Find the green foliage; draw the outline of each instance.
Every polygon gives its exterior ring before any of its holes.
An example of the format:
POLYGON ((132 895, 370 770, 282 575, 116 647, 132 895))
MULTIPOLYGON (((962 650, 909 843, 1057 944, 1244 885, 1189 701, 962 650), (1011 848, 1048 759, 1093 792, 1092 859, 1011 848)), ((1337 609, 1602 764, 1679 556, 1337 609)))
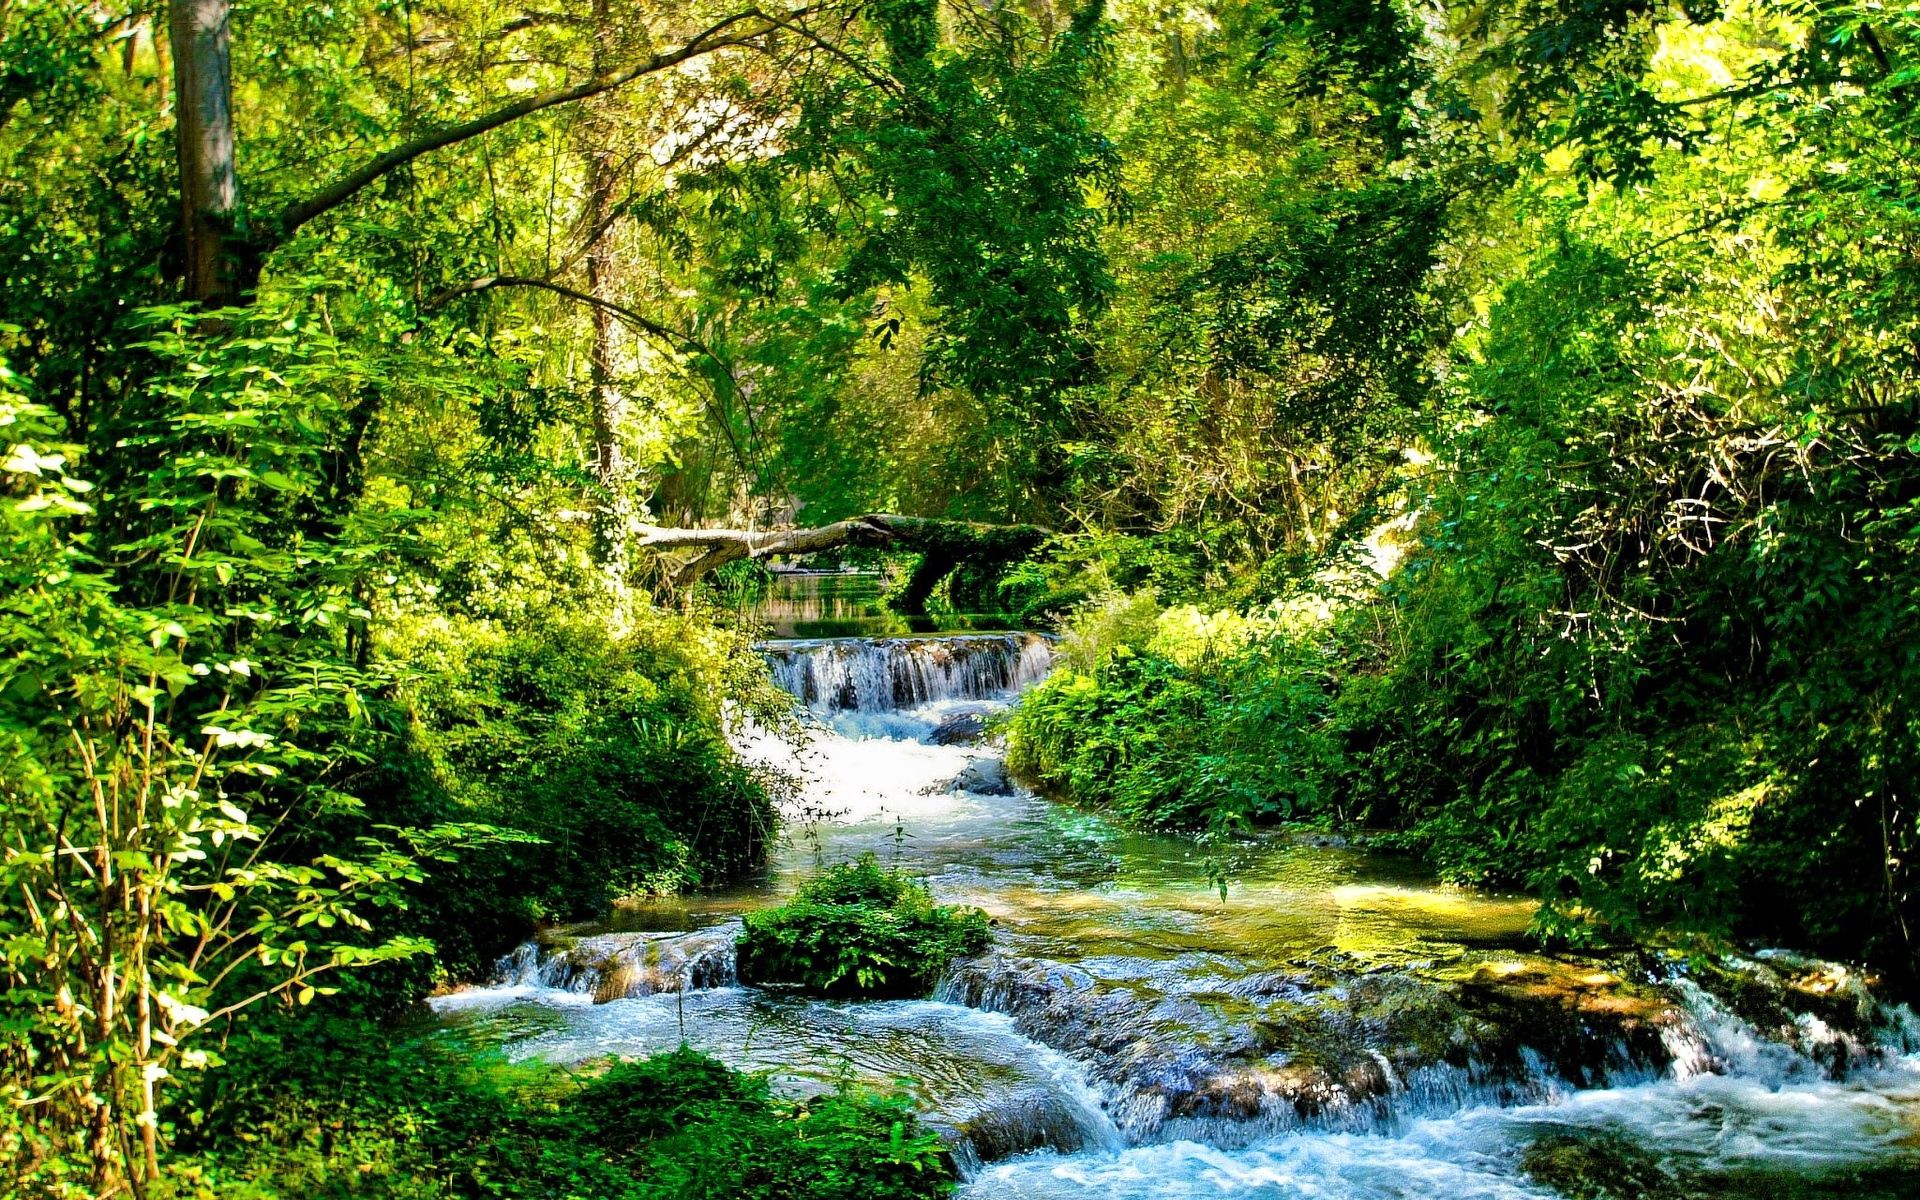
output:
POLYGON ((1035 478, 1058 472, 1057 442, 1068 436, 1071 393, 1099 375, 1093 334, 1115 288, 1101 235, 1125 209, 1116 148, 1096 119, 1095 93, 1111 67, 1108 24, 1100 0, 1056 12, 901 1, 857 6, 841 20, 827 69, 795 72, 776 81, 741 79, 729 100, 782 125, 783 153, 757 160, 738 155, 677 180, 690 210, 681 226, 710 248, 697 276, 701 320, 722 330, 734 376, 754 378, 754 396, 735 441, 758 444, 715 472, 790 493, 824 520, 877 509, 981 519, 1016 518, 1035 507, 1035 478))
POLYGON ((927 347, 927 366, 941 381, 989 401, 995 422, 1059 422, 1061 390, 1084 380, 1091 359, 1086 323, 1104 307, 1110 285, 1098 237, 1102 215, 1088 203, 1088 191, 1116 182, 1115 148, 1087 118, 1085 100, 1105 61, 1106 34, 1100 0, 1080 5, 1064 30, 1047 37, 1015 8, 984 15, 993 34, 956 51, 942 44, 938 5, 928 0, 891 0, 875 9, 876 47, 889 75, 883 86, 845 80, 803 95, 791 164, 799 169, 820 169, 833 156, 848 156, 857 166, 859 239, 842 270, 840 287, 855 294, 925 276, 932 302, 955 319, 938 327, 927 347))
POLYGON ((1224 384, 1255 378, 1284 379, 1309 362, 1313 367, 1276 392, 1280 421, 1295 435, 1378 438, 1385 430, 1354 429, 1355 419, 1389 406, 1415 404, 1422 396, 1423 337, 1429 314, 1425 290, 1444 227, 1445 205, 1431 182, 1393 180, 1353 189, 1330 189, 1270 215, 1270 226, 1170 287, 1157 314, 1161 336, 1195 358, 1224 384))
POLYGON ((86 6, 67 0, 26 0, 9 6, 0 17, 0 107, 0 125, 15 117, 18 107, 30 104, 34 109, 56 112, 87 100, 96 87, 90 72, 102 33, 86 6))
POLYGON ((1370 491, 1385 480, 1432 405, 1434 352, 1444 342, 1450 288, 1447 239, 1479 155, 1475 147, 1450 148, 1436 104, 1445 91, 1417 17, 1396 3, 1305 4, 1252 0, 1187 11, 1153 10, 1120 25, 1121 84, 1110 99, 1132 219, 1107 234, 1118 287, 1100 339, 1105 385, 1082 396, 1061 500, 1092 532, 1125 531, 1184 561, 1179 578, 1115 579, 1123 591, 1153 583, 1170 599, 1236 604, 1266 600, 1283 570, 1315 556, 1370 491))
POLYGON ((813 994, 848 997, 903 997, 928 995, 954 958, 981 952, 990 940, 988 919, 980 910, 936 905, 926 887, 895 870, 883 868, 871 853, 857 860, 830 867, 802 887, 793 899, 780 906, 747 914, 737 946, 738 972, 743 982, 796 987, 813 994))
MULTIPOLYGON (((1396 585, 1393 639, 1402 645, 1376 680, 1351 693, 1350 721, 1372 767, 1358 780, 1360 806, 1379 818, 1410 823, 1442 864, 1460 878, 1527 883, 1549 901, 1547 928, 1568 933, 1584 922, 1628 930, 1663 924, 1723 935, 1748 929, 1897 961, 1914 898, 1908 868, 1916 821, 1901 781, 1915 760, 1914 732, 1891 699, 1913 686, 1907 638, 1915 461, 1907 443, 1911 400, 1858 417, 1835 414, 1857 392, 1795 350, 1799 337, 1737 325, 1737 279, 1688 281, 1628 264, 1586 239, 1563 238, 1546 253, 1539 275, 1510 289, 1469 385, 1501 419, 1464 428, 1457 451, 1468 471, 1435 487, 1430 548, 1396 585), (1715 371, 1695 346, 1715 340, 1739 370, 1715 371), (1779 389, 1754 390, 1752 376, 1781 380, 1779 389)), ((1831 326, 1839 359, 1853 340, 1885 337, 1877 313, 1863 312, 1852 326, 1831 326)), ((1895 396, 1912 384, 1881 376, 1895 396)))
POLYGON ((1328 783, 1340 763, 1340 748, 1329 727, 1328 662, 1310 638, 1261 622, 1185 609, 1162 611, 1148 597, 1117 598, 1085 614, 1064 642, 1065 665, 1025 696, 1008 724, 1009 768, 1043 790, 1150 827, 1230 833, 1251 823, 1332 816, 1328 783))
POLYGON ((1017 613, 1028 625, 1044 627, 1067 623, 1083 634, 1088 630, 1089 613, 1112 604, 1114 597, 1128 595, 1153 608, 1159 599, 1188 599, 1200 596, 1205 552, 1187 536, 1147 538, 1121 534, 1091 532, 1056 535, 1027 559, 1013 565, 998 578, 996 589, 1006 610, 1017 613))
POLYGON ((552 621, 533 629, 506 630, 472 622, 411 627, 392 647, 414 671, 406 689, 411 754, 391 758, 379 788, 396 808, 512 828, 539 839, 470 856, 445 873, 419 905, 426 928, 440 945, 439 969, 447 979, 471 978, 539 922, 599 917, 618 899, 727 882, 760 867, 777 822, 769 789, 783 782, 743 765, 725 740, 720 700, 732 695, 770 722, 779 721, 791 699, 773 688, 740 635, 675 613, 645 610, 625 636, 610 636, 599 621, 552 621))
MULTIPOLYGON (((1284 816, 1253 763, 1223 773, 1249 791, 1208 790, 1210 752, 1240 743, 1231 704, 1262 685, 1287 688, 1288 738, 1317 737, 1328 753, 1290 755, 1317 810, 1400 831, 1453 879, 1535 890, 1544 935, 1588 939, 1669 930, 1778 939, 1871 958, 1910 978, 1915 967, 1916 730, 1898 699, 1912 690, 1915 347, 1915 146, 1911 20, 1852 5, 1706 8, 1542 4, 1514 5, 1476 35, 1449 79, 1465 112, 1498 97, 1544 166, 1484 213, 1447 212, 1450 268, 1481 272, 1437 389, 1397 424, 1356 398, 1320 445, 1405 453, 1395 472, 1331 470, 1320 514, 1296 505, 1292 530, 1339 531, 1385 487, 1413 502, 1414 551, 1372 601, 1344 602, 1308 656, 1284 655, 1246 676, 1231 655, 1204 677, 1151 650, 1150 608, 1089 588, 1065 644, 1071 669, 1034 693, 1012 724, 1015 763, 1061 792, 1147 820, 1207 827, 1218 813, 1284 816), (1568 172, 1640 181, 1633 192, 1570 182, 1568 172)), ((1265 468, 1313 462, 1290 447, 1241 458, 1255 425, 1223 426, 1220 406, 1129 412, 1124 436, 1151 435, 1131 460, 1164 481, 1158 493, 1235 513, 1265 468), (1227 427, 1204 457, 1173 449, 1227 427)), ((1202 603, 1257 606, 1322 574, 1329 556, 1260 529, 1283 505, 1265 504, 1190 535, 1202 603), (1251 537, 1284 551, 1254 568, 1232 563, 1251 537)), ((1311 319, 1263 329, 1260 304, 1293 314, 1285 290, 1265 294, 1229 327, 1263 374, 1303 366, 1321 387, 1342 358, 1298 340, 1311 319)), ((1083 452, 1105 513, 1123 495, 1112 436, 1083 452)), ((1160 567, 1133 583, 1193 599, 1194 576, 1160 567)), ((1436 174, 1479 189, 1511 176, 1459 162, 1436 174)), ((1349 357, 1370 372, 1392 360, 1371 347, 1349 357)), ((1311 414, 1293 410, 1281 429, 1311 429, 1311 414)), ((1145 506, 1157 526, 1186 535, 1159 507, 1145 506)), ((1022 581, 1061 590, 1038 565, 1022 581)))
POLYGON ((156 1155, 154 1114, 168 1079, 218 1063, 216 1029, 268 998, 307 1004, 334 973, 429 951, 427 941, 374 928, 454 845, 494 841, 496 832, 471 822, 403 827, 373 820, 343 782, 380 747, 369 718, 381 676, 355 660, 367 613, 355 597, 355 565, 395 533, 379 520, 345 523, 329 504, 330 410, 356 368, 331 339, 265 316, 216 343, 188 337, 178 312, 151 312, 148 350, 162 365, 148 382, 154 417, 124 429, 115 487, 95 487, 44 407, 23 403, 0 370, 0 428, 7 430, 0 560, 10 578, 0 610, 0 801, 8 837, 0 858, 0 967, 5 973, 1 1138, 30 1175, 84 1151, 100 1188, 103 1153, 121 1138, 144 1142, 148 1178, 156 1155), (121 514, 106 545, 91 524, 101 508, 121 514), (316 842, 303 835, 325 823, 339 835, 316 842))
POLYGON ((396 1038, 391 1030, 350 1018, 267 1023, 236 1047, 234 1066, 185 1099, 173 1118, 184 1126, 166 1194, 179 1200, 277 1200, 281 1197, 363 1197, 399 1200, 543 1196, 564 1200, 918 1200, 950 1194, 954 1174, 944 1149, 899 1098, 843 1090, 797 1103, 774 1098, 764 1079, 739 1073, 685 1048, 574 1075, 553 1067, 508 1065, 455 1042, 396 1038))
MULTIPOLYGON (((16 374, 0 374, 0 1153, 52 1193, 151 1187, 168 1135, 193 1127, 211 1191, 249 1186, 217 1161, 242 1128, 189 1110, 254 1005, 309 1002, 346 967, 417 965, 393 996, 477 967, 526 923, 753 870, 770 827, 770 790, 724 744, 728 709, 777 720, 780 706, 744 637, 672 595, 670 561, 627 573, 591 535, 609 513, 744 526, 878 509, 1035 521, 1066 532, 958 573, 929 553, 905 595, 1064 623, 1067 666, 1012 718, 1014 764, 1053 790, 1144 823, 1223 832, 1260 819, 1349 819, 1391 829, 1456 880, 1532 888, 1549 936, 1754 935, 1867 958, 1914 979, 1920 911, 1920 567, 1920 27, 1912 8, 1857 1, 1532 0, 1430 9, 1381 0, 1222 0, 1197 6, 837 4, 759 15, 698 64, 577 103, 508 111, 484 133, 423 154, 376 155, 696 33, 724 14, 702 2, 505 20, 489 5, 250 5, 233 25, 239 237, 267 260, 242 309, 209 315, 174 306, 182 257, 167 35, 160 8, 19 0, 0 7, 0 348, 16 374), (1400 512, 1417 546, 1381 588, 1346 570, 1400 512), (276 244, 282 213, 371 160, 373 182, 276 244)), ((495 1097, 474 1111, 516 1132, 488 1159, 479 1122, 418 1161, 463 1164, 408 1193, 413 1150, 316 1113, 292 1193, 354 1190, 335 1152, 381 1161, 396 1194, 624 1194, 638 1184, 620 1145, 551 1134, 541 1099, 495 1097)), ((826 991, 913 993, 985 931, 906 885, 812 897, 753 920, 770 975, 826 991)), ((680 1190, 892 1187, 788 1151, 806 1141, 919 1155, 880 1105, 799 1114, 684 1063, 689 1103, 658 1122, 715 1134, 675 1151, 680 1190)), ((594 1101, 637 1120, 666 1075, 594 1101)), ((736 598, 755 586, 744 566, 713 589, 736 598)))

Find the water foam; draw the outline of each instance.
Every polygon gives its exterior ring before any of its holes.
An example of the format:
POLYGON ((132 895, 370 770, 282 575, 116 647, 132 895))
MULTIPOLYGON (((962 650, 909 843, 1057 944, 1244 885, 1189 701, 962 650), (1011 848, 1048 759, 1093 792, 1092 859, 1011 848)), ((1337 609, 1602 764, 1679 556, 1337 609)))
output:
POLYGON ((1008 633, 909 638, 796 640, 766 642, 760 645, 776 681, 813 711, 824 714, 848 711, 875 713, 958 699, 1005 698, 1043 678, 1053 665, 1051 641, 1035 633, 1008 633))

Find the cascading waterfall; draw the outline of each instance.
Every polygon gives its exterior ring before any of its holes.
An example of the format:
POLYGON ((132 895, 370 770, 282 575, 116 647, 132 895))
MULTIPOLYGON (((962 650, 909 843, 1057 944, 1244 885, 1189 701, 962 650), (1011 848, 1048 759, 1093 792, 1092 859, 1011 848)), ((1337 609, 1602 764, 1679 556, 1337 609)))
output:
POLYGON ((1050 641, 1037 633, 1006 633, 904 638, 771 641, 761 647, 779 684, 816 712, 860 711, 870 713, 903 709, 946 700, 1005 698, 1040 680, 1051 670, 1053 653, 1050 641))
POLYGON ((689 933, 611 933, 577 938, 526 942, 496 964, 496 987, 563 991, 590 997, 597 1002, 731 986, 737 981, 734 945, 739 925, 731 923, 689 933))
POLYGON ((1404 860, 1276 837, 1233 849, 1228 898, 1212 893, 1190 842, 1117 830, 1097 816, 1060 808, 1006 783, 997 749, 964 736, 1051 668, 1052 643, 1033 634, 787 641, 763 644, 773 675, 819 718, 806 749, 779 748, 778 764, 805 778, 797 822, 769 883, 683 903, 647 932, 645 906, 622 915, 626 927, 553 931, 501 960, 494 986, 436 1000, 449 1020, 500 1021, 510 1052, 562 1061, 667 1049, 685 1040, 802 1093, 851 1076, 884 1087, 902 1079, 953 1147, 973 1198, 1316 1196, 1337 1200, 1535 1200, 1547 1194, 1521 1168, 1528 1147, 1543 1137, 1625 1136, 1651 1154, 1712 1176, 1704 1194, 1759 1200, 1777 1193, 1767 1179, 1920 1167, 1920 1023, 1839 967, 1772 952, 1732 966, 1733 988, 1648 959, 1614 961, 1535 954, 1523 940, 1530 902, 1439 889, 1404 860), (925 877, 944 901, 984 906, 999 925, 993 950, 954 966, 931 1001, 847 1004, 802 1000, 738 986, 731 957, 738 912, 765 904, 820 864, 870 850, 925 877))
MULTIPOLYGON (((1835 1028, 1814 1015, 1778 1010, 1784 1025, 1764 1032, 1682 973, 1645 988, 1637 1010, 1620 994, 1586 1012, 1568 1012, 1542 976, 1522 973, 1503 993, 1459 988, 1418 971, 1371 971, 1347 981, 1293 989, 1233 989, 1231 1015, 1209 1020, 1191 994, 1143 988, 1138 976, 1116 984, 1071 965, 990 954, 957 965, 940 984, 940 1000, 1006 1016, 1020 1032, 1078 1061, 1103 1106, 1130 1144, 1186 1141, 1240 1148, 1295 1131, 1382 1135, 1421 1119, 1444 1118, 1475 1109, 1549 1105, 1579 1094, 1729 1076, 1768 1089, 1840 1081, 1892 1068, 1910 1072, 1920 1087, 1920 1023, 1910 1009, 1859 995, 1851 1028, 1835 1028), (1288 1049, 1275 1050, 1272 1037, 1240 1037, 1243 1028, 1269 1028, 1279 1020, 1292 1026, 1288 1049), (1174 1024, 1184 1027, 1184 1040, 1156 1044, 1153 1033, 1174 1024), (1263 1009, 1260 992, 1278 995, 1278 1005, 1263 1009), (1577 1037, 1566 1037, 1568 1017, 1577 1021, 1577 1037), (1440 1049, 1417 1042, 1438 1035, 1440 1049)), ((1747 967, 1777 993, 1787 990, 1762 962, 1747 967)))

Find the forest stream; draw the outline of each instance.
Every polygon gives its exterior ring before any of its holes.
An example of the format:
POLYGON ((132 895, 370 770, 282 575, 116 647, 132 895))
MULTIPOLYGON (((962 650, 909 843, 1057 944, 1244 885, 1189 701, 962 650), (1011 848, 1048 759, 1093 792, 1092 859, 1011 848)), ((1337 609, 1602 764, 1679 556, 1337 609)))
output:
POLYGON ((770 735, 747 735, 741 750, 805 780, 769 875, 753 886, 623 908, 613 922, 551 930, 500 961, 494 981, 433 1000, 439 1018, 511 1057, 567 1064, 691 1045, 803 1095, 847 1081, 908 1089, 953 1150, 969 1197, 1538 1197, 1557 1165, 1649 1162, 1715 1196, 1913 1196, 1920 1173, 1920 1027, 1909 1010, 1879 1005, 1845 969, 1770 951, 1722 969, 1712 990, 1662 958, 1545 956, 1526 939, 1531 900, 1443 887, 1411 859, 1299 833, 1246 839, 1209 855, 1190 839, 1130 832, 1010 782, 988 722, 1050 669, 1052 646, 1038 634, 971 634, 937 637, 773 641, 762 646, 780 683, 803 702, 814 729, 803 750, 770 735), (827 1003, 737 985, 731 947, 740 912, 774 903, 820 867, 867 852, 926 880, 941 901, 980 906, 996 921, 992 949, 952 967, 932 1000, 827 1003))

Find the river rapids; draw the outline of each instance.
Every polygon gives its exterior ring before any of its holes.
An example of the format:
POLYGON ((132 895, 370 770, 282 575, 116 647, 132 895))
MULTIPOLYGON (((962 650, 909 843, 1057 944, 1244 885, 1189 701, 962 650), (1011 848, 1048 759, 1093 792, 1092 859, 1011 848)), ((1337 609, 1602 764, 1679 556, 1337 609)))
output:
POLYGON ((1583 1193, 1553 1173, 1574 1161, 1647 1163, 1674 1197, 1920 1197, 1920 1026, 1908 1010, 1880 1004, 1846 968, 1770 951, 1707 971, 1643 955, 1607 959, 1541 955, 1527 946, 1528 900, 1441 888, 1414 862, 1321 838, 1271 836, 1204 853, 1187 840, 1131 833, 1016 787, 982 728, 1050 667, 1051 647, 1035 634, 965 636, 772 642, 763 647, 776 678, 808 708, 813 729, 804 746, 761 733, 742 737, 742 752, 804 780, 786 838, 766 880, 733 891, 630 906, 608 923, 550 931, 504 958, 492 983, 435 999, 439 1016, 513 1056, 565 1063, 693 1045, 801 1095, 851 1081, 910 1091, 952 1147, 970 1198, 1136 1197, 1511 1200, 1583 1193), (931 1001, 812 1002, 739 986, 731 948, 740 912, 774 903, 817 868, 869 851, 926 879, 942 901, 980 906, 997 922, 993 948, 954 967, 931 1001))

